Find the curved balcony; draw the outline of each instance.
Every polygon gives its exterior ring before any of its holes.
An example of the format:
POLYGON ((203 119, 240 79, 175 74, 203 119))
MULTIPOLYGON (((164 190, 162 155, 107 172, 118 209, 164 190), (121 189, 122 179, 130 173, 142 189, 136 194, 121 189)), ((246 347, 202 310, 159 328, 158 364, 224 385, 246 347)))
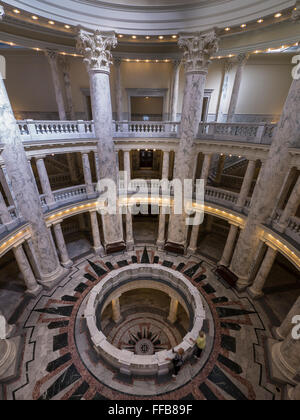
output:
MULTIPOLYGON (((27 120, 17 122, 22 138, 24 142, 30 142, 67 139, 96 139, 94 125, 94 121, 41 121, 27 120)), ((204 140, 218 140, 267 145, 271 144, 276 128, 275 124, 262 123, 258 124, 252 123, 200 123, 197 139, 204 140)), ((125 122, 113 122, 113 136, 116 139, 129 138, 179 138, 180 130, 180 122, 125 122)))

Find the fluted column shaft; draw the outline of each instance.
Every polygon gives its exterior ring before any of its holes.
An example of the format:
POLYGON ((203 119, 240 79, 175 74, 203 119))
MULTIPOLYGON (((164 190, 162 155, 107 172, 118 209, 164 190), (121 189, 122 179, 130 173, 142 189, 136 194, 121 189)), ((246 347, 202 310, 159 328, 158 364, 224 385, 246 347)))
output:
POLYGON ((51 187, 44 160, 44 156, 36 159, 36 164, 42 189, 42 191, 45 196, 46 204, 52 206, 55 202, 54 196, 51 187))
POLYGON ((87 190, 87 194, 91 196, 94 192, 94 187, 93 187, 91 171, 89 158, 89 154, 87 153, 82 153, 82 161, 84 177, 85 182, 87 190))
POLYGON ((293 318, 296 316, 300 316, 300 297, 299 297, 291 309, 283 322, 282 322, 281 326, 276 329, 276 333, 279 338, 283 340, 290 334, 293 327, 294 327, 293 322, 293 318))
POLYGON ((267 160, 261 172, 252 197, 250 210, 245 227, 240 236, 233 258, 231 266, 232 271, 239 277, 239 286, 248 286, 251 267, 260 241, 260 236, 261 230, 260 225, 265 223, 272 213, 280 191, 290 166, 291 156, 288 150, 292 147, 300 147, 300 141, 299 135, 300 131, 300 80, 293 80, 289 94, 284 107, 281 119, 276 130, 275 136, 272 142, 267 160))
POLYGON ((27 288, 27 293, 35 296, 39 294, 42 289, 38 284, 33 273, 27 258, 23 249, 22 245, 20 245, 12 249, 14 253, 19 269, 22 274, 27 288))
POLYGON ((293 190, 286 206, 284 210, 276 227, 278 231, 283 233, 287 227, 289 219, 296 214, 296 212, 300 204, 300 176, 299 176, 296 184, 293 190))
POLYGON ((176 122, 177 120, 178 98, 179 100, 179 83, 180 75, 181 61, 177 60, 176 59, 173 63, 173 70, 172 91, 171 113, 170 119, 172 122, 176 122))
POLYGON ((236 240, 239 230, 238 226, 234 225, 231 225, 230 228, 226 243, 221 260, 218 265, 222 265, 227 267, 230 265, 231 259, 233 252, 233 250, 236 240))
POLYGON ((244 54, 240 54, 237 59, 238 59, 238 66, 236 72, 233 89, 232 92, 231 99, 228 112, 227 121, 228 123, 233 122, 234 114, 235 116, 238 101, 239 97, 240 88, 243 74, 249 55, 244 54))
POLYGON ((236 210, 241 211, 245 205, 247 199, 250 191, 251 189, 253 178, 255 173, 256 165, 256 161, 252 161, 250 160, 248 164, 247 170, 244 178, 240 193, 236 204, 235 207, 236 210))
POLYGON ((58 55, 55 51, 49 50, 46 51, 46 56, 50 65, 51 72, 52 76, 53 85, 55 93, 56 101, 58 109, 59 117, 60 120, 65 121, 67 120, 67 118, 64 99, 62 86, 60 78, 58 60, 58 55))
POLYGON ((277 251, 270 247, 269 247, 265 257, 258 273, 254 281, 252 286, 248 289, 250 293, 254 298, 263 296, 263 289, 266 282, 268 276, 271 270, 277 255, 277 251))
POLYGON ((59 251, 62 263, 63 266, 67 268, 72 267, 73 263, 70 259, 67 249, 61 225, 62 224, 58 223, 53 226, 53 228, 54 232, 57 246, 58 246, 59 251))
POLYGON ((40 196, 25 153, 20 132, 15 120, 4 85, 3 81, 0 79, 0 141, 3 145, 2 157, 4 161, 12 186, 15 196, 17 206, 26 222, 30 224, 32 242, 42 276, 41 283, 46 287, 51 287, 64 276, 64 271, 59 262, 55 247, 53 245, 44 219, 44 215, 41 207, 40 196))

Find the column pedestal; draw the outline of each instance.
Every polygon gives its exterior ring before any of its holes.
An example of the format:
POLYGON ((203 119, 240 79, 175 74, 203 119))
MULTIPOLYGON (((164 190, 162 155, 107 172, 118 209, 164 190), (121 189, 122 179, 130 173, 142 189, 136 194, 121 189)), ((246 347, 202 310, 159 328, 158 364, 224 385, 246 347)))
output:
POLYGON ((56 242, 58 247, 63 267, 68 268, 72 267, 73 263, 69 257, 67 249, 62 230, 61 225, 62 224, 58 223, 53 226, 53 228, 55 235, 56 242))
POLYGON ((104 256, 105 254, 104 249, 101 243, 100 237, 98 220, 97 219, 97 215, 96 211, 92 211, 94 212, 90 212, 90 216, 91 222, 92 231, 94 246, 94 251, 96 255, 104 256))

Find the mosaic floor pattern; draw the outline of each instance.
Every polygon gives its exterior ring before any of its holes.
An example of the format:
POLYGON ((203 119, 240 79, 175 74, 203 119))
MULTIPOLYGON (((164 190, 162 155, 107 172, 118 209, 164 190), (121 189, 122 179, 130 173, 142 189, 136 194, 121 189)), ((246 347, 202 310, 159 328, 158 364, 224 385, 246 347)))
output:
MULTIPOLYGON (((15 380, 0 386, 3 400, 123 400, 146 399, 189 400, 269 400, 282 399, 282 390, 276 387, 269 381, 266 367, 264 346, 267 338, 271 336, 268 318, 256 309, 256 305, 245 292, 240 294, 218 280, 213 272, 214 267, 207 261, 198 256, 187 257, 175 256, 158 251, 154 246, 140 246, 132 252, 101 258, 91 255, 77 261, 70 274, 60 285, 50 292, 43 292, 38 298, 31 300, 25 299, 12 317, 18 324, 18 334, 22 334, 24 339, 24 349, 21 356, 20 376, 15 380), (207 316, 204 326, 208 339, 207 347, 200 361, 193 359, 187 361, 176 380, 172 379, 172 372, 164 377, 142 378, 123 376, 108 365, 96 355, 89 341, 85 321, 82 317, 85 302, 91 290, 108 272, 132 263, 152 263, 166 266, 183 273, 200 292, 207 316)), ((112 337, 119 345, 132 347, 142 354, 167 346, 173 346, 177 338, 171 334, 162 334, 158 337, 159 331, 165 331, 160 320, 152 314, 146 313, 148 321, 145 323, 142 318, 132 316, 130 329, 116 328, 112 330, 112 337)))

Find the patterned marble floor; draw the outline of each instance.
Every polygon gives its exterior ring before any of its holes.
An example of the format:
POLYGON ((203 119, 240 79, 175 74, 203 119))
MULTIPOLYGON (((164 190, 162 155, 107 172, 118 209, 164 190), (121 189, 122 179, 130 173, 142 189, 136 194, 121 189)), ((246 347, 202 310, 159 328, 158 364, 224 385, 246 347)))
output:
POLYGON ((78 260, 69 276, 60 285, 50 292, 43 292, 38 298, 31 300, 26 299, 17 309, 13 317, 18 323, 18 334, 22 333, 24 338, 24 349, 21 355, 20 375, 17 379, 0 387, 0 399, 15 400, 123 400, 145 399, 188 400, 273 400, 282 398, 282 391, 269 381, 266 367, 264 347, 267 338, 271 336, 268 318, 250 298, 246 293, 239 294, 218 280, 213 272, 214 267, 210 263, 199 256, 188 257, 176 256, 159 251, 153 246, 139 246, 132 252, 119 254, 101 259, 92 255, 78 260), (167 266, 183 273, 201 294, 207 317, 204 327, 208 337, 208 345, 200 361, 192 359, 186 362, 177 379, 172 379, 171 373, 161 378, 138 378, 123 376, 99 359, 90 345, 85 322, 82 316, 84 304, 91 289, 110 271, 132 263, 152 263, 167 266))

